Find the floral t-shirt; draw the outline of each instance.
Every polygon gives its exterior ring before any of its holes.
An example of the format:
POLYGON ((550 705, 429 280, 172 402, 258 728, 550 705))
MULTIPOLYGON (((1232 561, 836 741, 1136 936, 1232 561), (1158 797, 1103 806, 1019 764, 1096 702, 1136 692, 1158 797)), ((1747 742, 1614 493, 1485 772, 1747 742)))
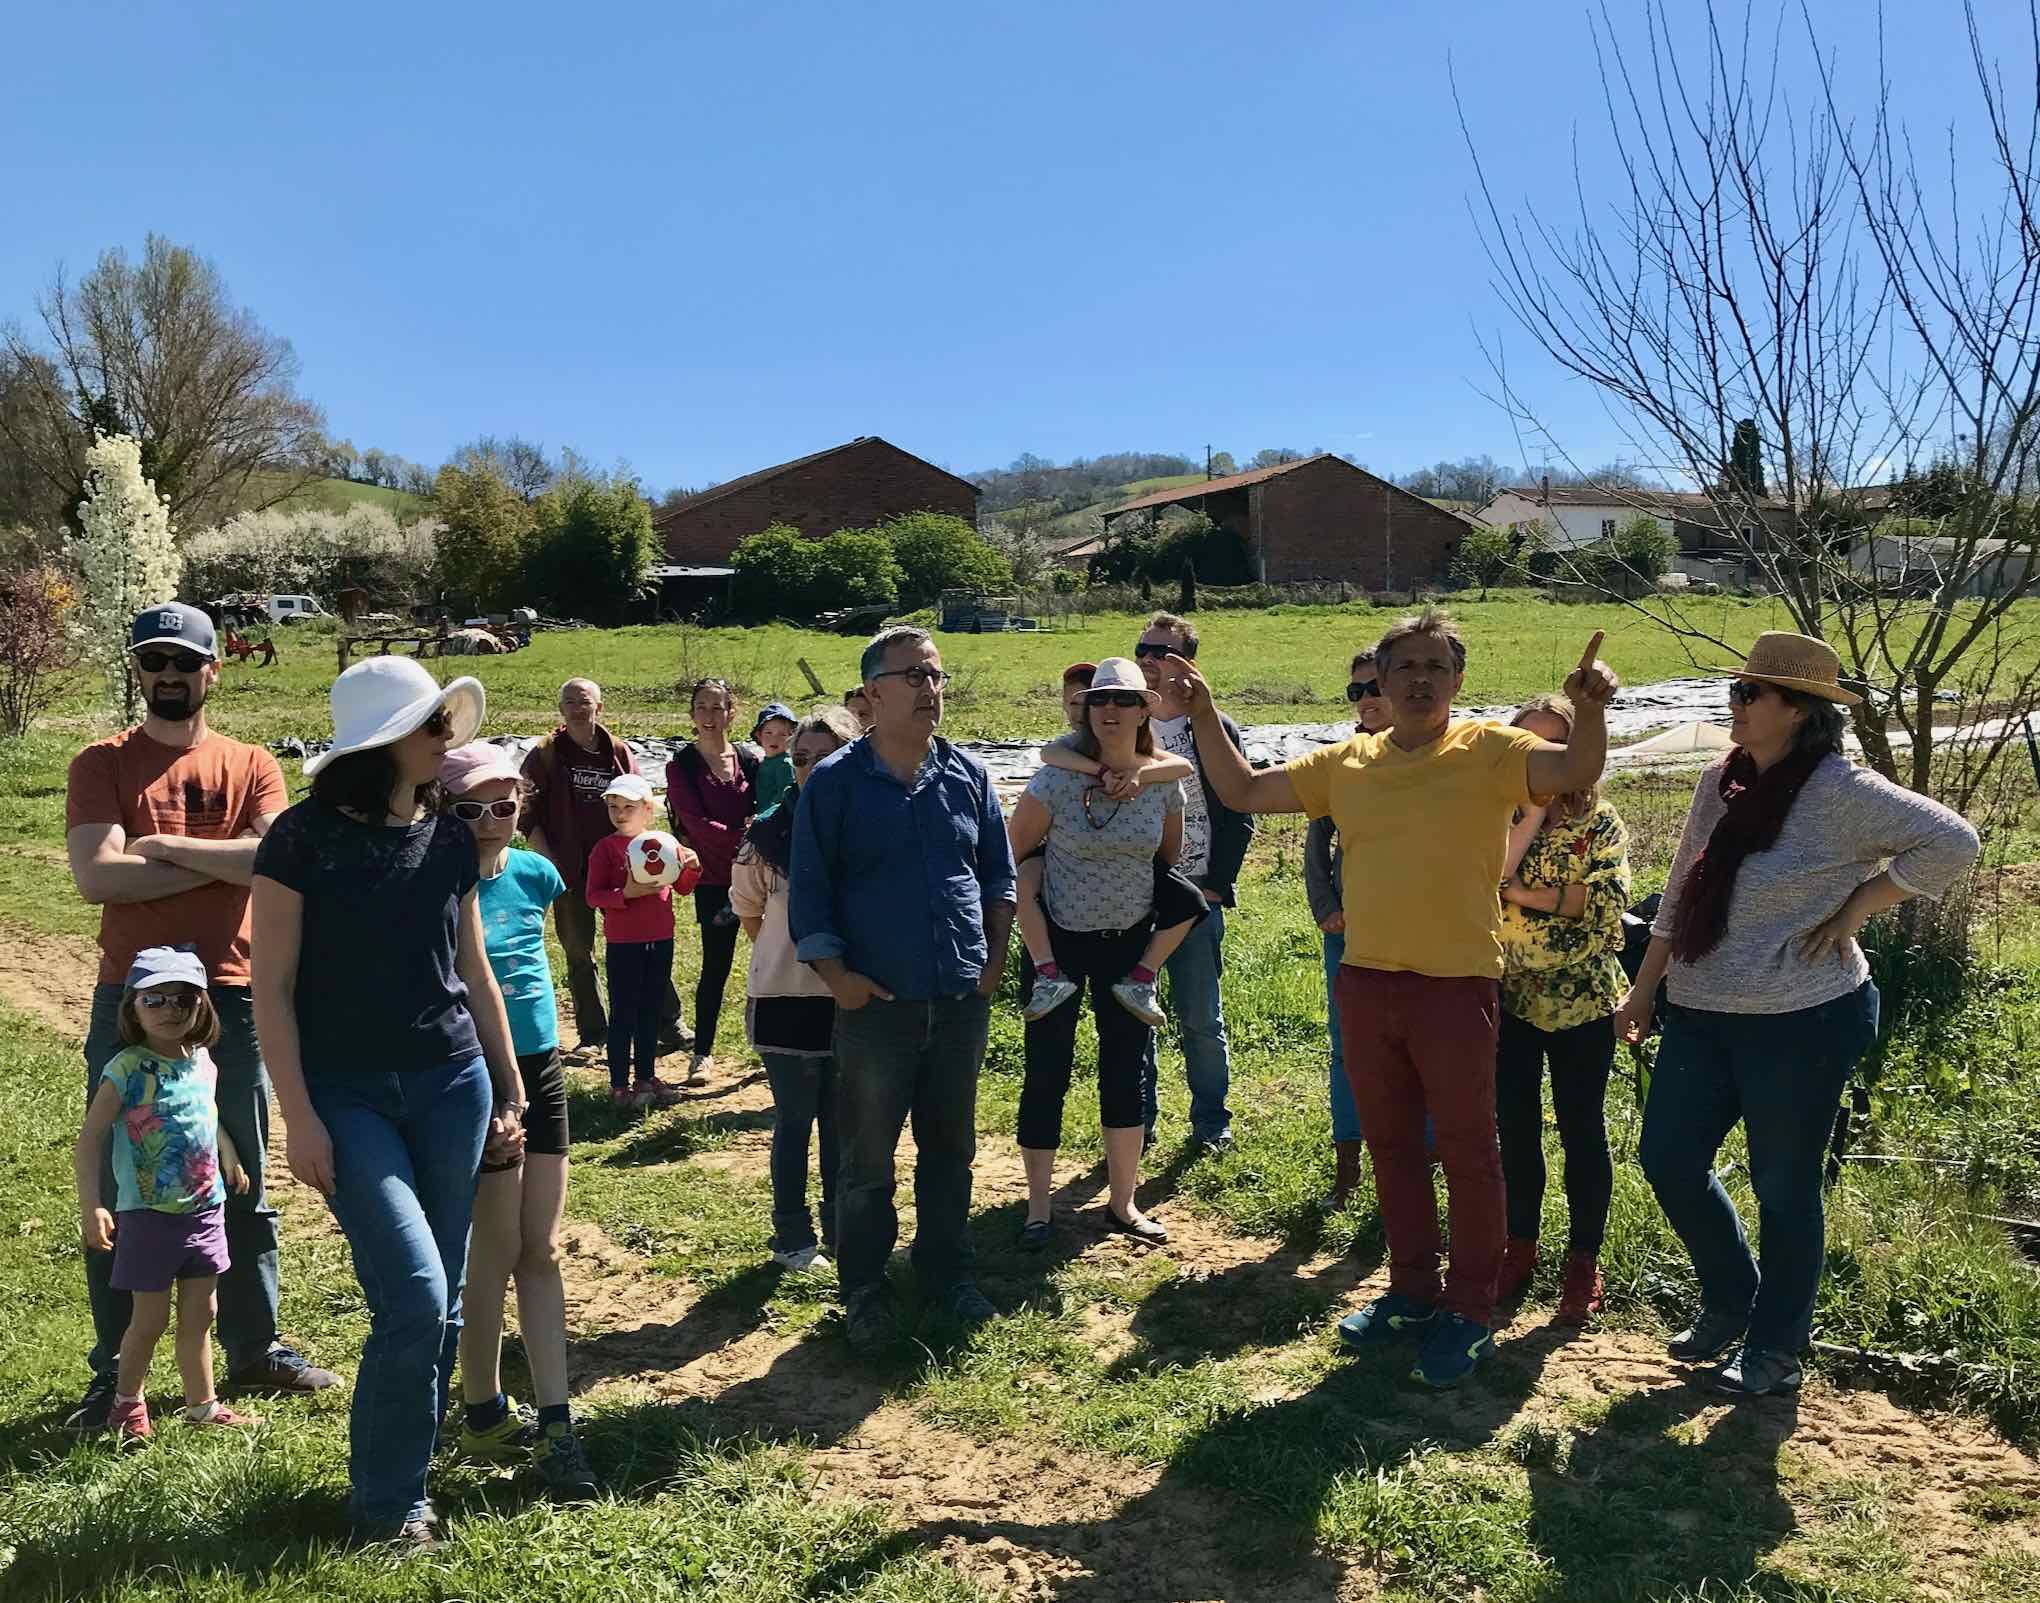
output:
POLYGON ((1584 915, 1575 919, 1503 902, 1501 933, 1505 962, 1501 985, 1503 1005, 1509 1014, 1540 1029, 1556 1032, 1614 1014, 1628 985, 1619 960, 1623 945, 1622 915, 1629 904, 1630 886, 1626 829, 1612 805, 1602 799, 1583 819, 1546 823, 1527 848, 1515 876, 1519 885, 1539 889, 1579 884, 1587 887, 1584 915))
POLYGON ((104 1066, 100 1077, 120 1095, 120 1113, 113 1128, 112 1159, 117 1189, 117 1212, 148 1210, 176 1214, 192 1213, 224 1203, 225 1191, 219 1172, 215 1064, 202 1046, 185 1059, 165 1059, 142 1045, 124 1049, 104 1066))

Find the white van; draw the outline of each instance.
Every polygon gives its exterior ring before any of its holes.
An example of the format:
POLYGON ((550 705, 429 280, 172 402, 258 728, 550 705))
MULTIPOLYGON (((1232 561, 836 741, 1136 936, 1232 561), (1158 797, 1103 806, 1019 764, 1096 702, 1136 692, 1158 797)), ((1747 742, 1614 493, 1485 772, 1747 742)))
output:
POLYGON ((313 596, 305 595, 273 594, 266 599, 270 621, 275 624, 288 624, 310 617, 326 616, 324 610, 313 596))

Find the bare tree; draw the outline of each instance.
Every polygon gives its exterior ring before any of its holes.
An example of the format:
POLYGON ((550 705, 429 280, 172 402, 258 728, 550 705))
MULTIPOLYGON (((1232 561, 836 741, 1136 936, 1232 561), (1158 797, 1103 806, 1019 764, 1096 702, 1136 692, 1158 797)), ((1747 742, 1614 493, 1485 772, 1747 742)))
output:
POLYGON ((560 470, 549 458, 544 447, 517 436, 502 438, 492 435, 484 435, 453 453, 449 463, 467 472, 491 471, 528 503, 534 501, 560 476, 560 470))
POLYGON ((85 485, 85 456, 96 431, 129 434, 141 442, 145 471, 167 498, 179 527, 201 527, 239 507, 267 505, 286 498, 316 475, 323 417, 292 388, 299 366, 289 343, 265 330, 249 311, 235 307, 216 268, 184 247, 151 234, 137 263, 117 247, 102 254, 92 271, 73 285, 60 273, 35 305, 41 338, 15 324, 0 332, 8 402, 0 407, 0 445, 35 492, 36 515, 73 517, 85 485))
MULTIPOLYGON (((1604 5, 1590 20, 1606 115, 1623 180, 1605 200, 1575 181, 1571 218, 1504 216, 1476 150, 1477 214, 1499 294, 1516 320, 1561 368, 1594 384, 1627 426, 1635 456, 1705 497, 1681 516, 1710 527, 1784 603, 1798 629, 1829 640, 1870 696, 1854 720, 1867 760, 1882 773, 1967 804, 2036 700, 2035 619, 2015 603, 2040 591, 2034 510, 2017 492, 2034 481, 2040 419, 2040 22, 2029 0, 2023 59, 2008 88, 1965 2, 1977 121, 1988 148, 1985 193, 1958 190, 1953 136, 1945 175, 1924 168, 1893 109, 1888 69, 1866 85, 1839 72, 1802 5, 1787 3, 1766 31, 1706 6, 1704 51, 1674 45, 1664 0, 1650 0, 1638 40, 1621 41, 1604 5), (1890 522, 1892 492, 1870 485, 1908 464, 1953 460, 1960 490, 1933 518, 1890 522), (1936 706, 1992 717, 1936 730, 1936 706), (1911 746, 1901 759, 1891 724, 1911 746)), ((1664 597, 1635 603, 1698 650, 1723 651, 1696 610, 1664 597)), ((1502 397, 1520 423, 1543 432, 1491 347, 1502 397)))

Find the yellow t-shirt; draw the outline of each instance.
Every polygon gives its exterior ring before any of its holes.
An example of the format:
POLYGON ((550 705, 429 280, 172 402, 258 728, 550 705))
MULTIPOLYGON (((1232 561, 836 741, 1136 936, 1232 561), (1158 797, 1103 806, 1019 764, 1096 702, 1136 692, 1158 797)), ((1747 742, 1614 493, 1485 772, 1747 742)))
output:
POLYGON ((1285 765, 1303 809, 1312 818, 1329 816, 1338 828, 1344 851, 1345 959, 1354 966, 1448 978, 1502 976, 1500 885, 1512 810, 1529 800, 1526 758, 1543 742, 1528 732, 1488 720, 1454 721, 1438 739, 1414 752, 1396 746, 1389 734, 1360 734, 1285 765))

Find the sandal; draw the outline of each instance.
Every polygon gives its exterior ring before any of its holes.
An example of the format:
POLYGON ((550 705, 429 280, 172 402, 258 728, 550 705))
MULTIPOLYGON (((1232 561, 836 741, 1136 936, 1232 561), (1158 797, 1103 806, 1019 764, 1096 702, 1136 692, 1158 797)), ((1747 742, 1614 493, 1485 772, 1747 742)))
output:
POLYGON ((1054 1232, 1052 1219, 1026 1221, 1019 1235, 1019 1246, 1022 1251, 1039 1252, 1047 1249, 1051 1242, 1054 1232))
POLYGON ((1124 1220, 1107 1208, 1108 1232, 1128 1235, 1145 1244, 1158 1246, 1169 1240, 1167 1229, 1157 1221, 1144 1215, 1137 1221, 1124 1220))

